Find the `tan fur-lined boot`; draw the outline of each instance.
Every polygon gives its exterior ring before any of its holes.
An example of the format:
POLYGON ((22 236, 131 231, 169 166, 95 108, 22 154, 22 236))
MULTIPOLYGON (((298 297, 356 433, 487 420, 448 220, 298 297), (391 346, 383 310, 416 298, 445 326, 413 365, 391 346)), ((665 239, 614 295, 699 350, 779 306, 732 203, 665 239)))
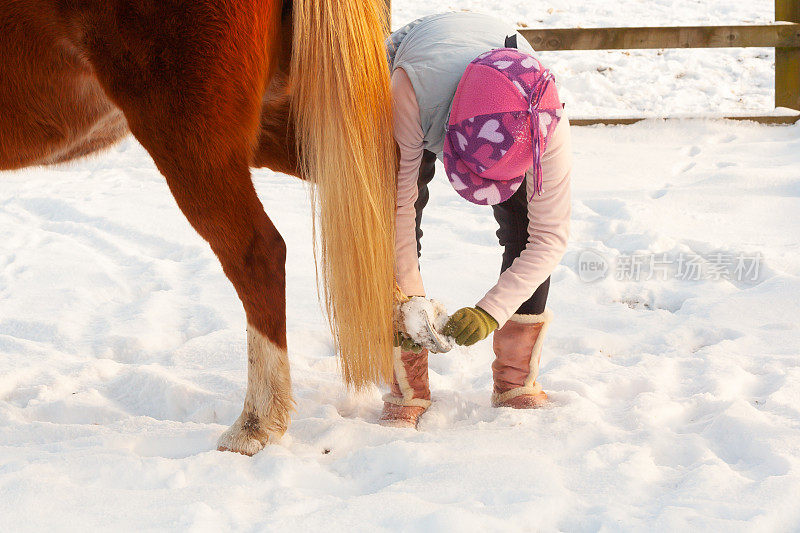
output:
POLYGON ((541 315, 526 315, 514 314, 505 325, 494 333, 493 346, 496 358, 492 365, 494 384, 492 403, 493 407, 510 407, 518 409, 539 408, 547 402, 547 396, 536 379, 538 375, 543 341, 548 326, 552 319, 552 312, 546 309, 541 315))
POLYGON ((383 426, 416 428, 420 417, 431 404, 428 377, 428 352, 426 348, 417 353, 396 347, 394 351, 394 377, 390 393, 384 396, 384 406, 379 422, 383 426))

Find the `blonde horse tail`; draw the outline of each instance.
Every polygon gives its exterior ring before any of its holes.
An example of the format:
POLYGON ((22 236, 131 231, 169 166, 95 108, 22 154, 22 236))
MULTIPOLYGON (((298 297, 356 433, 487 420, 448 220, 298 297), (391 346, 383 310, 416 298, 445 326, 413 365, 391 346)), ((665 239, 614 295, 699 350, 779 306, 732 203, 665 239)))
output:
POLYGON ((346 383, 359 390, 371 382, 387 381, 392 376, 392 309, 394 282, 394 219, 397 159, 392 127, 391 88, 384 41, 386 34, 385 0, 293 0, 294 28, 291 67, 291 91, 303 174, 311 181, 318 257, 318 279, 323 289, 323 300, 338 351, 341 355, 341 369, 346 383))

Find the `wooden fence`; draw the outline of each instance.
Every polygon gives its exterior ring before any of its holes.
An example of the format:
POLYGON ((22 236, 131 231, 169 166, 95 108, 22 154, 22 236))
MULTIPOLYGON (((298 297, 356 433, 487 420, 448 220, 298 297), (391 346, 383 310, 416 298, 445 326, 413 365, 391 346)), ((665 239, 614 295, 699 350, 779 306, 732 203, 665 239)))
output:
MULTIPOLYGON (((786 115, 733 116, 727 118, 741 120, 752 120, 764 123, 784 124, 797 122, 800 118, 800 0, 775 0, 775 22, 770 24, 723 26, 645 27, 607 28, 534 29, 520 28, 520 32, 537 51, 697 48, 764 47, 775 48, 775 107, 789 108, 798 112, 786 115)), ((616 118, 571 118, 571 123, 577 125, 604 124, 631 124, 644 119, 644 117, 616 118)))

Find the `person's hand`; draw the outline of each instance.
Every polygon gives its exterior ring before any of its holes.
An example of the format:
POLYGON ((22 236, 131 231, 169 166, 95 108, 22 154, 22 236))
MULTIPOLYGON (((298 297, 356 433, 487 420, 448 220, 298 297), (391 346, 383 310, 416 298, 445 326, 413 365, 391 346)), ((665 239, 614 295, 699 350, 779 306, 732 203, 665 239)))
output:
POLYGON ((415 353, 419 353, 423 350, 422 346, 416 343, 411 339, 405 335, 399 332, 395 332, 394 339, 394 346, 399 347, 404 351, 409 351, 415 353))
POLYGON ((453 337, 457 344, 464 346, 470 346, 485 338, 498 327, 498 322, 488 313, 479 307, 458 309, 450 318, 444 328, 443 334, 453 337))

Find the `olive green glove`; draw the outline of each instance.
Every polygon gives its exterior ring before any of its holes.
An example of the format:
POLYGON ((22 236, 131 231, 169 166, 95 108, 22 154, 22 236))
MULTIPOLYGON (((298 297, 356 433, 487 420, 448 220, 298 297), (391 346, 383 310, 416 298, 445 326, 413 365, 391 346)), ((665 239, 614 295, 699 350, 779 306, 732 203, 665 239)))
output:
POLYGON ((488 313, 479 307, 463 308, 455 312, 450 318, 444 328, 443 334, 453 337, 458 345, 470 346, 485 338, 498 327, 498 322, 488 313))
POLYGON ((394 347, 401 347, 401 349, 405 351, 409 351, 415 353, 419 353, 422 351, 423 347, 415 342, 411 339, 405 335, 399 332, 395 332, 394 337, 394 347))

